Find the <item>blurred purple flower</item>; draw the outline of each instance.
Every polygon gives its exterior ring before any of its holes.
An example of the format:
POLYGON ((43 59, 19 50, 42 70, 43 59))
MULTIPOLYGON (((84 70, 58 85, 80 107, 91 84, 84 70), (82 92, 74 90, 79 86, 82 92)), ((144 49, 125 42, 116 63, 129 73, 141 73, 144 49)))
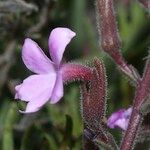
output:
POLYGON ((126 130, 128 126, 129 120, 132 112, 132 108, 131 107, 126 110, 124 109, 120 109, 119 111, 113 113, 109 118, 107 122, 107 126, 111 128, 119 127, 120 128, 123 130, 126 130))
POLYGON ((75 33, 69 29, 67 28, 63 28, 59 27, 54 29, 53 29, 51 33, 50 34, 48 43, 49 47, 49 52, 51 56, 52 60, 52 61, 47 57, 37 43, 28 38, 25 41, 22 50, 22 58, 24 63, 28 69, 35 73, 36 73, 36 75, 32 75, 25 79, 22 84, 16 86, 15 88, 16 92, 15 99, 20 99, 23 101, 29 102, 28 103, 25 111, 21 111, 21 112, 28 113, 35 112, 39 110, 43 105, 49 101, 52 105, 56 103, 62 98, 63 94, 63 81, 62 76, 63 72, 61 69, 61 61, 66 47, 71 40, 75 35, 75 33))

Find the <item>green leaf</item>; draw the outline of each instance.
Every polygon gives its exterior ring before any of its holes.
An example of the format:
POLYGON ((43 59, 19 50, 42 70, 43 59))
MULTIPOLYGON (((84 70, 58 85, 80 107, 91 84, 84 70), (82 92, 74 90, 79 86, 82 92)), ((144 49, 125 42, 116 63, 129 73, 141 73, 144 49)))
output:
POLYGON ((15 103, 11 103, 10 105, 9 103, 9 108, 7 112, 4 124, 3 136, 2 147, 3 150, 14 150, 14 144, 13 137, 14 139, 13 134, 13 126, 15 122, 16 118, 16 113, 17 115, 16 111, 16 107, 17 108, 15 103))
POLYGON ((72 136, 73 126, 73 122, 71 116, 67 115, 66 116, 66 123, 64 136, 63 140, 65 143, 65 145, 70 147, 71 149, 73 145, 72 140, 72 136))

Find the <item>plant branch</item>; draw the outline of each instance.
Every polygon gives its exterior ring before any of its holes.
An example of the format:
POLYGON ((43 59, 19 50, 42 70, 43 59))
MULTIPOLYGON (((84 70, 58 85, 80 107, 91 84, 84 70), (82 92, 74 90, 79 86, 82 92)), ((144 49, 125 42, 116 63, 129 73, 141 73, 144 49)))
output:
MULTIPOLYGON (((130 150, 132 149, 135 142, 138 134, 139 132, 139 128, 143 119, 143 116, 141 112, 141 108, 142 104, 146 102, 148 97, 149 97, 150 89, 150 58, 149 58, 146 63, 142 80, 140 81, 138 86, 136 92, 134 100, 133 109, 130 119, 129 124, 124 137, 121 146, 120 150, 130 150)), ((149 98, 148 100, 150 100, 149 98)))
POLYGON ((97 0, 97 9, 99 21, 98 24, 99 22, 100 39, 101 39, 100 41, 102 49, 112 58, 117 65, 120 71, 121 71, 135 83, 135 85, 137 84, 140 78, 140 77, 137 71, 131 66, 127 64, 125 60, 120 51, 121 47, 121 43, 119 39, 118 29, 117 27, 115 15, 114 8, 113 0, 97 0))
POLYGON ((142 115, 141 115, 139 110, 137 110, 135 106, 133 106, 133 110, 131 115, 128 127, 128 129, 127 129, 121 145, 120 150, 129 150, 133 149, 133 148, 135 144, 135 140, 137 136, 140 125, 142 121, 142 115))

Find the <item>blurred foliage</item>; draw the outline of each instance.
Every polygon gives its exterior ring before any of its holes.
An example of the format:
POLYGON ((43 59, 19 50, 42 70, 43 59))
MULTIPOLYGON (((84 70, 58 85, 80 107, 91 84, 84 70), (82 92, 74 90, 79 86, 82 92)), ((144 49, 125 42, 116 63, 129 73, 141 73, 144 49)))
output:
MULTIPOLYGON (((5 150, 32 150, 36 149, 45 150, 65 150, 69 149, 78 150, 82 149, 82 119, 80 113, 80 96, 78 84, 70 84, 65 87, 65 95, 59 104, 53 105, 47 104, 43 109, 36 113, 24 115, 19 113, 18 109, 20 108, 17 101, 14 101, 14 86, 30 74, 23 64, 21 58, 21 47, 26 37, 29 37, 38 42, 41 47, 46 50, 45 53, 48 54, 47 50, 48 48, 47 43, 49 34, 52 29, 59 26, 69 27, 78 34, 76 37, 67 48, 64 61, 75 61, 85 63, 92 60, 94 56, 101 58, 104 60, 106 66, 108 81, 108 100, 107 104, 108 108, 108 115, 119 108, 126 107, 126 108, 132 105, 132 101, 134 94, 134 88, 120 75, 111 59, 109 58, 100 50, 99 45, 94 2, 82 0, 28 0, 24 1, 20 0, 1 0, 0 3, 0 56, 0 68, 1 72, 0 77, 0 95, 1 99, 0 106, 0 149, 5 150)), ((120 0, 116 5, 116 12, 118 23, 120 36, 122 43, 122 52, 128 62, 134 65, 140 73, 142 73, 145 60, 144 58, 148 55, 148 46, 150 46, 150 15, 135 1, 131 2, 129 6, 125 6, 120 0)), ((121 137, 120 131, 112 130, 118 142, 121 137)), ((150 149, 150 145, 145 144, 145 148, 141 149, 150 149)))

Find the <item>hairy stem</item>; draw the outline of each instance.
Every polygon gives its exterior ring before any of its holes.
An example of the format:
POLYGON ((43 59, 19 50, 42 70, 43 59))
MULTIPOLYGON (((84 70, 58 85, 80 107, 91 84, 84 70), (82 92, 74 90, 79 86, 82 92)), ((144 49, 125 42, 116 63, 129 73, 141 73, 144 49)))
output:
POLYGON ((65 83, 71 82, 76 80, 79 81, 77 80, 81 81, 85 81, 86 82, 91 80, 92 74, 92 69, 90 67, 75 63, 66 63, 68 64, 63 64, 63 66, 61 68, 62 73, 63 77, 64 84, 65 83))
POLYGON ((135 141, 138 133, 139 127, 141 123, 142 119, 142 117, 139 110, 134 107, 131 115, 127 131, 126 132, 121 145, 120 150, 130 150, 134 148, 135 141))
POLYGON ((137 72, 135 72, 134 68, 127 64, 125 60, 120 51, 121 47, 121 43, 119 37, 118 31, 115 14, 114 9, 114 0, 97 0, 97 9, 99 21, 98 24, 99 22, 100 39, 100 43, 102 48, 114 61, 117 65, 120 71, 121 71, 135 83, 135 86, 140 78, 137 72))

